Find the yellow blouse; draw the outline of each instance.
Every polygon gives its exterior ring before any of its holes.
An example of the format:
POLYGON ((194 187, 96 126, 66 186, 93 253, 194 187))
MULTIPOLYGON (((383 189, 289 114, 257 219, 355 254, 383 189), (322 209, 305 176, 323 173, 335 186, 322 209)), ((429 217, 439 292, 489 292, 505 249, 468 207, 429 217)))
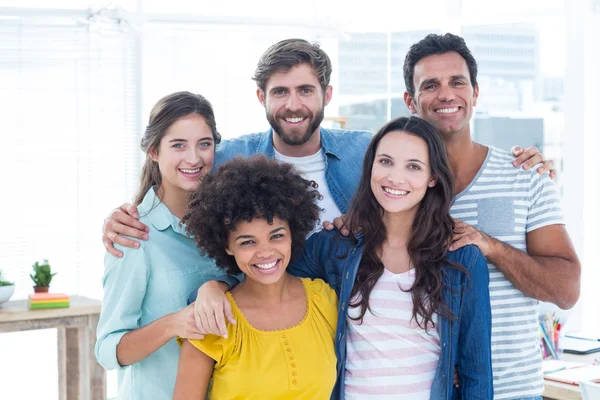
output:
POLYGON ((237 325, 228 325, 228 338, 208 334, 203 340, 188 340, 197 348, 216 361, 209 396, 210 400, 233 399, 249 399, 308 400, 329 399, 336 380, 336 359, 334 344, 337 316, 337 299, 334 290, 322 280, 316 279, 301 278, 307 295, 307 312, 303 320, 295 326, 283 330, 265 331, 254 328, 243 315, 230 293, 227 293, 237 325))

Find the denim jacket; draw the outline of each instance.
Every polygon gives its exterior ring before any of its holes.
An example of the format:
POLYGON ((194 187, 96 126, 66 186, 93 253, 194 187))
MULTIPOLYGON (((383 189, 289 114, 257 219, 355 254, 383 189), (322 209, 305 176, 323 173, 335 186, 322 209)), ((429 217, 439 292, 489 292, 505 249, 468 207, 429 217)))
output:
MULTIPOLYGON (((372 133, 365 131, 327 129, 320 127, 321 147, 325 155, 325 163, 326 167, 325 176, 331 194, 336 205, 342 213, 346 213, 350 201, 357 187, 361 175, 364 156, 366 150, 372 138, 372 133)), ((270 158, 274 158, 273 136, 274 130, 270 129, 264 132, 245 135, 240 137, 223 141, 217 146, 214 163, 215 167, 230 160, 236 156, 248 157, 257 154, 262 154, 270 158)))
MULTIPOLYGON (((438 328, 440 337, 441 353, 431 391, 431 399, 439 400, 450 399, 493 399, 493 388, 491 358, 491 315, 488 285, 489 277, 487 263, 477 247, 467 246, 447 254, 447 260, 463 265, 468 271, 470 279, 463 272, 445 265, 442 270, 442 277, 444 286, 443 297, 456 319, 452 321, 443 318, 439 319, 438 328), (456 390, 453 384, 454 368, 457 364, 459 373, 460 389, 456 390)), ((330 284, 338 295, 338 323, 336 337, 336 354, 338 358, 337 370, 338 379, 331 399, 344 399, 344 368, 346 356, 347 313, 353 285, 362 256, 363 238, 361 234, 356 235, 356 240, 342 237, 336 232, 323 230, 314 234, 308 239, 302 254, 288 268, 288 272, 299 277, 321 278, 330 284)))

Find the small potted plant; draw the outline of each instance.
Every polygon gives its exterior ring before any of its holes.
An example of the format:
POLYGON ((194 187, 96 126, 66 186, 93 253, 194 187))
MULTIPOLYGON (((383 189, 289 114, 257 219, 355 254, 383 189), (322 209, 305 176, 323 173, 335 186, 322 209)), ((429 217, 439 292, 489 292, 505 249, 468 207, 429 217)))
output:
POLYGON ((29 275, 34 283, 35 283, 34 290, 35 293, 44 293, 48 292, 50 284, 52 279, 56 274, 51 272, 51 268, 49 264, 48 265, 48 260, 44 260, 42 264, 36 261, 32 266, 34 273, 29 275))
POLYGON ((9 300, 13 293, 14 293, 15 287, 14 283, 5 280, 2 273, 2 270, 0 270, 0 307, 1 309, 3 303, 9 300))

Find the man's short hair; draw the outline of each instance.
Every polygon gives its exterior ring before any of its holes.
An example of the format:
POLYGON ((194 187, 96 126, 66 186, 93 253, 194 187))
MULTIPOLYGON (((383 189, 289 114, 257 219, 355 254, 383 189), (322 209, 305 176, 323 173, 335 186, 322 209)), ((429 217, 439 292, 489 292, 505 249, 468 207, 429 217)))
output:
POLYGON ((411 46, 405 58, 403 69, 406 90, 412 98, 415 94, 414 79, 414 69, 416 64, 422 59, 431 55, 439 55, 451 52, 457 52, 465 61, 469 70, 471 84, 474 89, 477 85, 477 63, 462 37, 449 33, 443 35, 437 34, 430 34, 420 41, 411 46))
POLYGON ((331 62, 328 56, 320 47, 318 43, 310 43, 303 39, 285 39, 271 46, 264 52, 259 61, 252 79, 257 83, 257 87, 265 91, 267 81, 274 73, 286 73, 292 68, 299 65, 306 64, 310 65, 314 70, 321 87, 325 91, 329 85, 332 69, 331 62))

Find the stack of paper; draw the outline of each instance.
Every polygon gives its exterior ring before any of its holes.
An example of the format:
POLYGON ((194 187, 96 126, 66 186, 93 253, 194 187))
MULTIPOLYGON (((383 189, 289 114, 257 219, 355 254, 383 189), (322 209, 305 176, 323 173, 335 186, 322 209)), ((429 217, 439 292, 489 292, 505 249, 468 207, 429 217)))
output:
POLYGON ((70 300, 69 296, 65 294, 55 293, 35 293, 30 295, 29 296, 29 308, 33 310, 34 309, 41 309, 64 308, 68 308, 70 305, 70 300))
POLYGON ((598 382, 600 379, 600 365, 582 365, 584 366, 579 366, 567 368, 561 370, 545 373, 544 379, 574 385, 578 385, 580 381, 585 381, 598 382))

